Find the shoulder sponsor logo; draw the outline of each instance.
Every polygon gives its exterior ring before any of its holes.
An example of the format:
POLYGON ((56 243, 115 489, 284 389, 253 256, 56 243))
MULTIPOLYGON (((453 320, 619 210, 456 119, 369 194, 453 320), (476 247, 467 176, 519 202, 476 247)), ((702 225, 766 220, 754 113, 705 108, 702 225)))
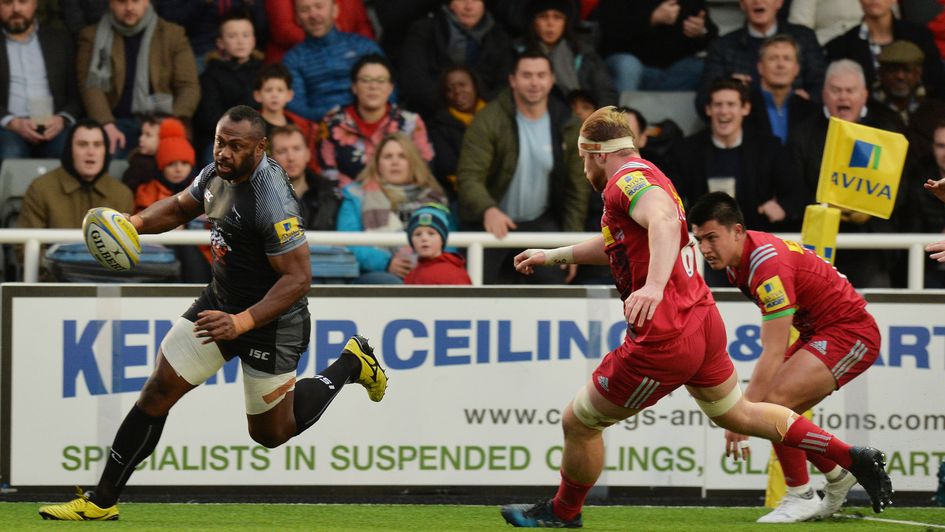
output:
POLYGON ((763 306, 765 312, 771 312, 779 310, 789 306, 790 302, 788 299, 782 283, 778 275, 775 275, 762 283, 757 290, 757 295, 763 306))
POLYGON ((617 185, 628 198, 632 200, 638 192, 651 185, 651 184, 640 171, 635 171, 619 178, 616 182, 617 185))
POLYGON ((803 254, 805 252, 805 248, 800 244, 798 242, 789 240, 785 240, 784 243, 789 250, 794 252, 803 254))
POLYGON ((605 245, 607 246, 614 245, 615 241, 610 230, 609 226, 603 225, 601 231, 605 241, 605 245))
POLYGON ((274 224, 275 230, 281 244, 285 244, 300 234, 301 234, 302 230, 299 224, 299 219, 296 217, 291 217, 274 224))

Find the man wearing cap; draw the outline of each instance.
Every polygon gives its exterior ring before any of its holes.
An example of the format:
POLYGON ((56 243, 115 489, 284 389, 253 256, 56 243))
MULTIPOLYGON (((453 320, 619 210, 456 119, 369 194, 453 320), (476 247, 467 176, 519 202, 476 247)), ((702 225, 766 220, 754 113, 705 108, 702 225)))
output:
POLYGON ((873 97, 876 101, 885 104, 888 108, 897 113, 907 127, 907 137, 910 142, 910 149, 914 154, 928 154, 932 143, 932 136, 936 123, 945 118, 945 102, 928 95, 927 90, 923 83, 923 63, 926 55, 920 48, 911 42, 900 39, 885 47, 878 57, 878 85, 874 88, 873 97))

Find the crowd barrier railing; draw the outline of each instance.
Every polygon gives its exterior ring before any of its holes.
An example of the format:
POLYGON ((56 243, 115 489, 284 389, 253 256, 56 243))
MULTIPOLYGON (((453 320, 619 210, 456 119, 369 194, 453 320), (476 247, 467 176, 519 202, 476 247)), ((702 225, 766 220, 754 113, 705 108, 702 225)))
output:
MULTIPOLYGON (((484 250, 488 248, 548 248, 574 244, 595 236, 598 233, 548 232, 512 232, 501 240, 486 232, 452 232, 449 236, 449 246, 466 249, 467 267, 473 285, 482 285, 484 250)), ((942 234, 901 233, 845 234, 840 233, 837 240, 838 249, 894 250, 908 250, 908 289, 919 290, 923 288, 925 265, 925 245, 945 239, 942 234)), ((41 246, 46 244, 82 241, 81 229, 0 229, 0 244, 24 244, 23 282, 38 282, 41 246)), ((348 246, 352 245, 393 247, 407 245, 405 233, 341 232, 307 231, 308 244, 348 246)), ((166 245, 206 245, 209 241, 209 231, 178 230, 156 235, 142 235, 142 242, 166 245)), ((800 236, 797 232, 778 235, 785 239, 799 240, 800 236)), ((703 266, 701 254, 697 253, 698 267, 702 272, 703 266)))

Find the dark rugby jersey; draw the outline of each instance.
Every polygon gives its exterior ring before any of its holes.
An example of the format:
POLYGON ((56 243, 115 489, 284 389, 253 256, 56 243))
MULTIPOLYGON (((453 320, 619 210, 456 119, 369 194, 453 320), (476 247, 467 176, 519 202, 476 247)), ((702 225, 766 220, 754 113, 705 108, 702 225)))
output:
MULTIPOLYGON (((255 169, 250 179, 240 184, 229 183, 217 175, 214 163, 202 169, 190 188, 190 195, 201 202, 211 223, 211 247, 213 255, 211 290, 224 311, 239 312, 260 301, 281 276, 269 264, 268 257, 286 253, 306 243, 298 200, 292 190, 286 172, 274 161, 265 156, 255 169)), ((290 313, 307 306, 307 299, 303 297, 286 311, 290 313)))

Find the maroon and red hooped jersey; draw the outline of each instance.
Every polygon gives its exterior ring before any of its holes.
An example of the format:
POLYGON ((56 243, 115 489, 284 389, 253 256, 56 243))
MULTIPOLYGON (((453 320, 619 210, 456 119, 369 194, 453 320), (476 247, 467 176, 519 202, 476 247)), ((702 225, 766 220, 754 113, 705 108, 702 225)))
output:
POLYGON ((682 203, 670 180, 650 162, 639 158, 632 158, 608 180, 602 194, 604 205, 601 227, 615 284, 622 300, 626 300, 631 293, 643 287, 647 278, 650 256, 648 230, 633 220, 631 214, 637 202, 645 194, 668 194, 675 204, 680 222, 679 241, 680 254, 664 290, 664 296, 653 317, 641 327, 630 325, 628 339, 640 343, 654 343, 677 337, 699 324, 707 306, 715 303, 702 277, 696 270, 695 248, 690 239, 682 203))
POLYGON ((862 324, 872 321, 865 309, 867 303, 854 289, 845 276, 811 250, 806 249, 797 242, 782 240, 768 233, 747 230, 740 266, 736 269, 730 267, 726 269, 730 282, 738 288, 761 309, 764 321, 787 315, 793 315, 793 325, 800 333, 802 338, 810 335, 815 331, 837 324, 848 325, 862 324))

